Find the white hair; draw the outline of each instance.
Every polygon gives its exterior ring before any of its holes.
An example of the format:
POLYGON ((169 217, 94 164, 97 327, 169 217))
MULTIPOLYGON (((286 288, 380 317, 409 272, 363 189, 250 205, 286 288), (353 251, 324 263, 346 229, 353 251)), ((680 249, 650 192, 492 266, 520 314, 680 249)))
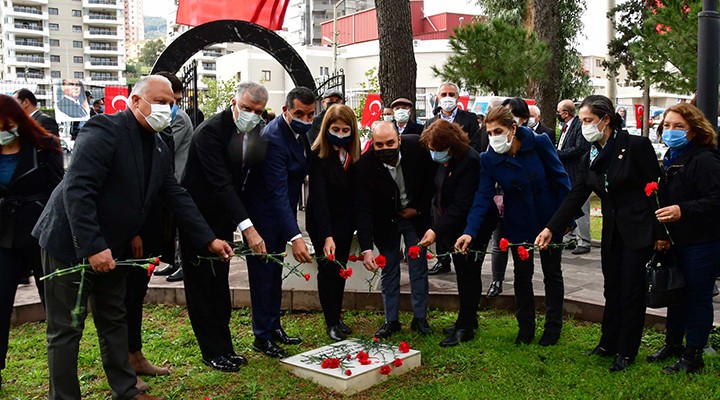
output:
POLYGON ((130 96, 137 95, 141 97, 146 93, 149 87, 150 82, 161 82, 168 85, 168 87, 172 93, 172 86, 169 80, 163 76, 157 75, 148 75, 140 78, 134 86, 130 96))
POLYGON ((529 106, 529 110, 532 114, 533 110, 539 117, 541 114, 540 108, 535 105, 531 105, 529 106))
POLYGON ((438 87, 436 93, 438 96, 443 86, 450 86, 454 87, 456 93, 459 95, 459 86, 451 82, 442 82, 438 87))
POLYGON ((235 91, 235 98, 238 102, 242 96, 246 93, 250 95, 251 100, 254 102, 263 102, 267 103, 269 96, 267 89, 259 83, 254 82, 250 81, 246 81, 237 85, 235 91))

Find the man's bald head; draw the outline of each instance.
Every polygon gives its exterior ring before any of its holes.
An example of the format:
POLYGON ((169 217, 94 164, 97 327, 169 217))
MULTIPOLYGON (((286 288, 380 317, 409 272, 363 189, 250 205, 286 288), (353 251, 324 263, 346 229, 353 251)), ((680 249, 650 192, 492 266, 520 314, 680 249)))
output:
POLYGON ((575 116, 575 106, 573 100, 566 99, 559 102, 556 110, 559 117, 565 122, 567 122, 575 116))
POLYGON ((380 150, 386 148, 395 148, 399 147, 400 141, 400 136, 393 123, 386 121, 378 121, 373 126, 372 138, 373 140, 373 146, 375 150, 380 150))

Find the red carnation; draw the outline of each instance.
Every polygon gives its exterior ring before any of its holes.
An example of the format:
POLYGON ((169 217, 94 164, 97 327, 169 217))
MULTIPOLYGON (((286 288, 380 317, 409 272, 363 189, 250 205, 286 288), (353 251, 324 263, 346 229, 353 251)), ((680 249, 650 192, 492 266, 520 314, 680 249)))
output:
POLYGON ((347 360, 351 360, 352 358, 353 357, 349 354, 347 354, 346 358, 347 360))
POLYGON ((155 265, 153 264, 148 264, 147 269, 147 271, 148 277, 152 276, 153 272, 155 268, 155 265))
POLYGON ((211 400, 210 397, 206 397, 208 396, 204 397, 204 400, 211 400))
POLYGON ((526 260, 530 257, 529 253, 525 248, 524 246, 519 246, 518 249, 518 255, 521 260, 526 260))
POLYGON ((399 351, 402 353, 408 353, 410 349, 410 347, 405 341, 401 341, 399 345, 399 351))
POLYGON ((359 260, 358 256, 354 255, 350 255, 348 258, 348 261, 353 262, 357 262, 359 260))
POLYGON ((330 362, 330 360, 328 359, 324 359, 321 364, 321 368, 325 369, 329 368, 330 362))
POLYGON ((348 369, 346 370, 344 371, 346 372, 344 372, 346 376, 350 376, 352 375, 352 371, 348 369))
POLYGON ((646 184, 645 191, 646 196, 650 196, 658 190, 658 183, 656 182, 650 182, 646 184))
POLYGON ((304 276, 305 280, 308 281, 310 280, 310 275, 309 273, 305 273, 304 276))
POLYGON ((359 361, 361 365, 369 365, 373 362, 371 360, 367 359, 360 359, 359 361))
POLYGON ((401 359, 397 358, 391 364, 396 367, 401 367, 403 365, 403 361, 401 359))
POLYGON ((353 271, 352 268, 348 268, 346 269, 347 273, 347 276, 350 277, 353 275, 353 271))
POLYGON ((385 256, 381 255, 380 255, 375 258, 375 262, 378 267, 382 269, 383 268, 386 266, 387 262, 385 256))
POLYGON ((415 245, 413 246, 411 246, 408 250, 408 256, 412 259, 418 259, 419 255, 420 255, 421 249, 419 246, 415 245))
POLYGON ((427 260, 431 260, 435 257, 434 256, 431 252, 428 251, 426 254, 426 258, 427 260))
POLYGON ((356 355, 356 357, 357 359, 363 361, 361 360, 365 360, 369 358, 369 354, 367 352, 361 351, 356 355))
POLYGON ((160 263, 160 258, 157 258, 157 257, 153 259, 152 263, 156 265, 159 265, 160 263))
POLYGON ((333 254, 329 254, 327 257, 328 260, 331 261, 335 261, 335 255, 333 254))
POLYGON ((499 242, 499 247, 502 252, 507 252, 508 249, 510 244, 508 240, 505 238, 501 238, 499 242))
POLYGON ((391 372, 392 371, 390 366, 388 365, 383 365, 380 369, 380 374, 385 375, 389 375, 391 372))
POLYGON ((381 340, 377 337, 373 337, 373 341, 376 343, 377 343, 381 340))

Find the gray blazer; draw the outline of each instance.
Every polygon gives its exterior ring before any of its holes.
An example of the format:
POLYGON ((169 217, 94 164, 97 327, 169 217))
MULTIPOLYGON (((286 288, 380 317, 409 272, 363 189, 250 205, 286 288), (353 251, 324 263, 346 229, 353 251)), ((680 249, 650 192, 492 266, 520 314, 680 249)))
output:
POLYGON ((132 237, 138 233, 145 220, 154 196, 158 194, 173 213, 180 228, 194 246, 201 247, 213 240, 215 236, 202 218, 188 193, 177 182, 172 172, 172 161, 169 149, 156 133, 147 132, 137 121, 131 110, 111 115, 97 115, 87 122, 78 136, 74 150, 73 161, 63 180, 53 192, 32 233, 39 240, 40 246, 56 259, 69 263, 77 263, 81 260, 109 248, 115 258, 125 258, 132 237), (150 175, 146 188, 145 183, 141 135, 154 135, 154 145, 150 175))
POLYGON ((177 181, 180 182, 183 176, 194 129, 190 118, 186 112, 181 109, 178 109, 176 117, 171 126, 174 145, 174 160, 175 176, 177 181))

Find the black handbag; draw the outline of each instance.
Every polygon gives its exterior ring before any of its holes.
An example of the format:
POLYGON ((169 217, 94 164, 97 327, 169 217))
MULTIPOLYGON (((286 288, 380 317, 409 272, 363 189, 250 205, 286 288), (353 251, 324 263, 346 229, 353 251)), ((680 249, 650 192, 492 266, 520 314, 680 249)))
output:
POLYGON ((677 259, 673 251, 655 251, 650 260, 646 265, 646 306, 650 308, 662 308, 679 303, 683 300, 685 283, 685 280, 679 268, 677 259))

